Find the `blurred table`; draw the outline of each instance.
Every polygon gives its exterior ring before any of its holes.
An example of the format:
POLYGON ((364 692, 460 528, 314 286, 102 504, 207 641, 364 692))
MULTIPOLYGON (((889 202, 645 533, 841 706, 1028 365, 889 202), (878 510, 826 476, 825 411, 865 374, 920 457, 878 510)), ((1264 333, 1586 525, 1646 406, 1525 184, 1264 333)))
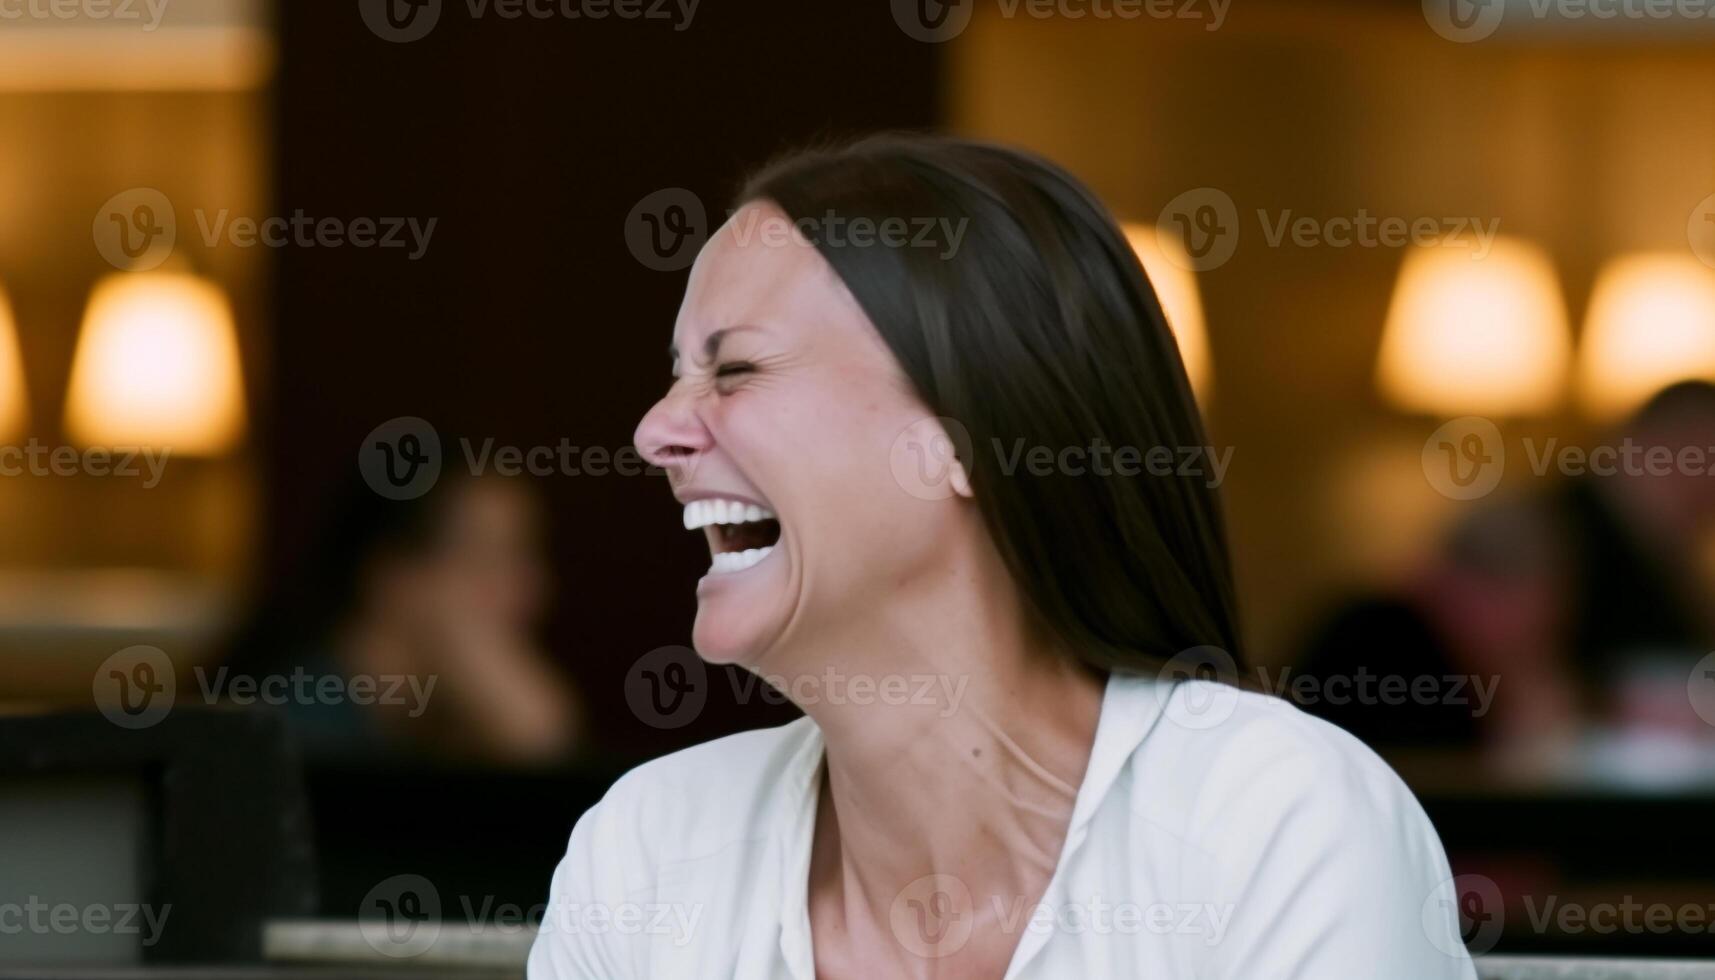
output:
POLYGON ((1510 953, 1634 956, 1707 956, 1712 949, 1709 930, 1715 927, 1715 851, 1706 846, 1711 816, 1715 816, 1715 783, 1691 779, 1674 786, 1655 779, 1613 779, 1602 768, 1530 775, 1496 770, 1489 761, 1469 753, 1390 753, 1387 758, 1418 797, 1442 839, 1455 875, 1476 875, 1489 880, 1501 901, 1502 928, 1493 950, 1510 953), (1567 907, 1584 910, 1628 903, 1676 910, 1689 907, 1701 910, 1702 931, 1599 930, 1587 922, 1574 929, 1563 928, 1557 913, 1567 907))

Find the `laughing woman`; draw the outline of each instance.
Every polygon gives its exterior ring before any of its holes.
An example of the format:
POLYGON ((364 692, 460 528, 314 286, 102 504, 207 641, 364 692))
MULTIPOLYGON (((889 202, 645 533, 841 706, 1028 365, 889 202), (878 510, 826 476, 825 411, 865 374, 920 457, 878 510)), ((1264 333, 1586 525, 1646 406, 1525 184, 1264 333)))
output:
POLYGON ((1158 475, 1142 464, 1151 449, 1208 445, 1160 304, 1114 220, 1074 178, 1043 160, 1001 147, 943 138, 886 137, 789 158, 756 177, 696 261, 673 335, 673 383, 635 433, 641 452, 668 471, 686 523, 709 540, 712 567, 698 585, 694 645, 705 660, 748 668, 782 687, 808 717, 695 747, 636 768, 576 824, 529 964, 533 980, 648 978, 1109 977, 1471 979, 1449 897, 1449 868, 1431 824, 1397 776, 1353 738, 1281 701, 1177 669, 1191 663, 1234 669, 1241 646, 1220 506, 1206 476, 1158 475))

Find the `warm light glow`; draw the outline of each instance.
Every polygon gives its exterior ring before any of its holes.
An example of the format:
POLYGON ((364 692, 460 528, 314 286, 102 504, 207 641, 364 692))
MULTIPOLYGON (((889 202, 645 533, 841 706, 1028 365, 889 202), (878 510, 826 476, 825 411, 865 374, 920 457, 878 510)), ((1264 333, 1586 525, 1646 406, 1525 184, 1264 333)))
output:
POLYGON ((27 403, 21 357, 14 320, 5 292, 0 290, 0 440, 9 442, 17 438, 24 430, 27 413, 27 403))
MULTIPOLYGON (((186 27, 167 27, 144 33, 138 26, 63 28, 50 19, 47 26, 22 26, 0 19, 7 29, 0 33, 0 92, 213 91, 249 91, 262 87, 273 73, 277 53, 267 28, 245 24, 214 24, 186 27)), ((146 11, 141 1, 129 8, 139 13, 146 11)))
POLYGON ((1581 401, 1596 417, 1609 420, 1637 408, 1660 388, 1687 378, 1715 379, 1715 272, 1690 254, 1663 253, 1624 256, 1610 261, 1597 276, 1580 354, 1579 375, 1581 401))
POLYGON ((211 455, 230 450, 242 436, 245 415, 236 335, 229 305, 220 288, 202 278, 180 273, 117 273, 102 279, 92 293, 74 361, 66 411, 66 432, 82 445, 161 447, 178 454, 211 455))
POLYGON ((1204 315, 1191 260, 1176 234, 1158 234, 1154 227, 1129 222, 1123 227, 1128 241, 1138 256, 1159 299, 1178 344, 1179 350, 1196 397, 1200 403, 1207 404, 1212 388, 1212 373, 1204 315))
POLYGON ((1532 414, 1549 410, 1562 398, 1571 356, 1568 320, 1556 275, 1547 253, 1533 244, 1501 236, 1484 258, 1473 258, 1469 250, 1444 247, 1420 247, 1407 255, 1390 307, 1378 362, 1378 383, 1384 395, 1403 410, 1444 416, 1532 414))

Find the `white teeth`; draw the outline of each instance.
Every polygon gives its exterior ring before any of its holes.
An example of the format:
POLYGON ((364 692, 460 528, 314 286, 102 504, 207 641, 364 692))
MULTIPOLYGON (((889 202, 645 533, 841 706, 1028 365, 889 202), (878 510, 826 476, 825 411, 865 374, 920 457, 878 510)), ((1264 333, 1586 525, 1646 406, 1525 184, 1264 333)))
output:
POLYGON ((773 545, 761 548, 749 549, 739 552, 728 552, 716 553, 713 558, 709 574, 726 574, 745 570, 758 563, 772 551, 773 545))
POLYGON ((702 499, 687 503, 683 510, 683 523, 686 530, 694 530, 713 524, 738 524, 777 518, 773 511, 738 500, 702 499))

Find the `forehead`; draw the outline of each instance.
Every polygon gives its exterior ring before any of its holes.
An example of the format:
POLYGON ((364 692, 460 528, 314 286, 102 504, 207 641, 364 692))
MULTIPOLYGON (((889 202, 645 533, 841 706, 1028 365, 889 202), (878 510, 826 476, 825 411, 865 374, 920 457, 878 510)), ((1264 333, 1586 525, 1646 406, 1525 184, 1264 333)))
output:
POLYGON ((710 239, 693 266, 674 332, 674 349, 683 352, 697 352, 707 334, 740 324, 778 330, 804 324, 811 314, 819 323, 861 315, 849 293, 819 252, 793 228, 789 218, 770 202, 752 202, 739 209, 710 239))

